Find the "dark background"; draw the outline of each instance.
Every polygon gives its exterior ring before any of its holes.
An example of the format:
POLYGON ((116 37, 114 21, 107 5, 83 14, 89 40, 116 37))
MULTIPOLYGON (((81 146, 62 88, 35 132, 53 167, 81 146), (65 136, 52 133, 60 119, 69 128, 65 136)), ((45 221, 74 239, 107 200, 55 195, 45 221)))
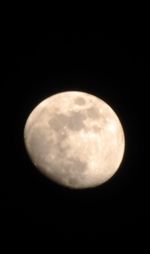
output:
POLYGON ((149 115, 148 111, 149 59, 150 53, 147 33, 138 31, 106 32, 66 32, 30 31, 10 29, 4 34, 2 51, 3 55, 3 72, 5 80, 1 86, 1 96, 2 108, 4 112, 2 122, 4 129, 2 133, 3 149, 1 172, 1 207, 2 217, 1 224, 6 231, 17 232, 30 232, 40 228, 48 230, 50 234, 59 233, 67 234, 76 233, 90 234, 97 232, 101 233, 106 232, 135 233, 145 234, 148 228, 149 214, 148 204, 149 200, 149 168, 147 164, 148 145, 146 145, 148 139, 149 115), (53 94, 68 90, 78 90, 93 94, 101 98, 111 105, 118 115, 122 123, 125 132, 126 144, 124 159, 119 170, 113 178, 103 185, 93 189, 81 190, 72 190, 59 186, 42 176, 29 160, 24 147, 23 131, 26 120, 30 112, 40 101, 53 94))

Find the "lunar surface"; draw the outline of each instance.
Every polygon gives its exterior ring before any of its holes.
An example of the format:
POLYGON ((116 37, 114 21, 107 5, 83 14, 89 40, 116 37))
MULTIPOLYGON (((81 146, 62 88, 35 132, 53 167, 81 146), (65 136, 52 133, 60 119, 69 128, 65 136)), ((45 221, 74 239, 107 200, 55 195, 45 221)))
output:
POLYGON ((121 164, 124 152, 125 145, 125 141, 123 129, 119 119, 116 114, 109 105, 99 98, 93 95, 87 93, 75 91, 66 91, 49 97, 43 101, 32 111, 27 120, 24 130, 24 137, 26 148, 31 160, 38 169, 46 176, 53 181, 64 186, 76 189, 94 187, 100 185, 110 179, 115 173, 121 164))

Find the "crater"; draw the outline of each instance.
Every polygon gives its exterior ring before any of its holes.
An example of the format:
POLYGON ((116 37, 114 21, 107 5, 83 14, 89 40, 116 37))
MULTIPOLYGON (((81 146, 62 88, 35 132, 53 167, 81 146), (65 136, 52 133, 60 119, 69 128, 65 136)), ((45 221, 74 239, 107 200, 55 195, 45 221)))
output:
POLYGON ((80 105, 84 105, 86 103, 84 98, 80 97, 77 97, 75 100, 75 104, 80 105))

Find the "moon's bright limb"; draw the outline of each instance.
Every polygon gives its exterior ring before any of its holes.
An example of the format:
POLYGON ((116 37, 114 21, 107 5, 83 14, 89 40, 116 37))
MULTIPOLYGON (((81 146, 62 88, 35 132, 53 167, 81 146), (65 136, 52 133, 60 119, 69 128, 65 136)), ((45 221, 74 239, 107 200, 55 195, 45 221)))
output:
POLYGON ((40 171, 52 180, 67 187, 76 188, 87 188, 97 186, 103 183, 112 177, 119 167, 123 157, 125 145, 125 141, 123 129, 119 120, 116 114, 111 108, 111 107, 102 100, 93 95, 87 93, 74 91, 68 91, 66 92, 58 93, 44 100, 32 111, 27 120, 24 131, 24 138, 26 147, 31 160, 40 171))

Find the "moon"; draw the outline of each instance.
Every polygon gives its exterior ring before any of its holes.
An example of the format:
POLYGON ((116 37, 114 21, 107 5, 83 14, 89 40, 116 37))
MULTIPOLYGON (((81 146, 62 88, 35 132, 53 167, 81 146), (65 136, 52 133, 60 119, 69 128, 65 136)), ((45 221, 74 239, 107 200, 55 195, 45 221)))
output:
POLYGON ((89 188, 98 186, 109 180, 117 171, 122 161, 125 147, 125 138, 123 128, 118 117, 114 111, 106 102, 92 94, 78 91, 68 91, 59 93, 53 95, 44 100, 33 109, 26 122, 24 130, 24 140, 27 151, 30 158, 33 163, 37 168, 42 173, 51 180, 66 187, 78 189, 89 188))

